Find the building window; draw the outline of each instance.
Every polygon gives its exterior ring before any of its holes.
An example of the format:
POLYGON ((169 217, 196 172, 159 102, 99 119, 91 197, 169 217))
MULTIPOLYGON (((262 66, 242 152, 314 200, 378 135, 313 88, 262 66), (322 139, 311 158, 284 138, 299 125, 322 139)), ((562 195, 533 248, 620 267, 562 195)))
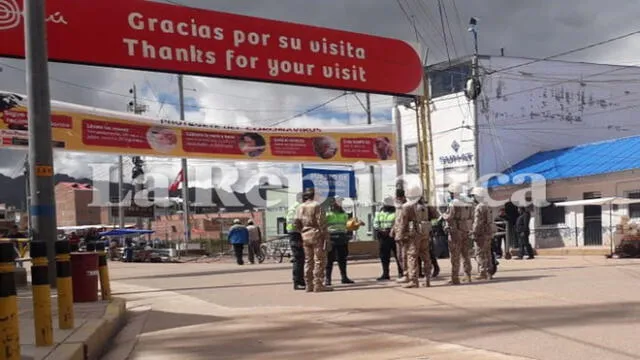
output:
POLYGON ((417 144, 411 144, 409 145, 405 145, 405 158, 406 174, 420 174, 419 159, 418 148, 417 144))
MULTIPOLYGON (((640 218, 640 204, 630 204, 629 203, 628 208, 629 217, 635 219, 640 218)), ((640 199, 640 191, 634 191, 628 193, 627 197, 631 199, 640 199)))
POLYGON ((555 203, 562 202, 567 199, 552 199, 547 201, 551 203, 549 206, 540 209, 541 225, 545 226, 563 224, 565 223, 565 208, 560 206, 555 206, 555 203))
POLYGON ((278 217, 277 220, 277 235, 282 235, 287 233, 286 230, 286 218, 282 217, 278 217))
POLYGON ((453 66, 444 70, 432 70, 429 75, 430 79, 432 97, 435 98, 464 91, 466 84, 472 73, 471 62, 465 62, 465 63, 453 66))

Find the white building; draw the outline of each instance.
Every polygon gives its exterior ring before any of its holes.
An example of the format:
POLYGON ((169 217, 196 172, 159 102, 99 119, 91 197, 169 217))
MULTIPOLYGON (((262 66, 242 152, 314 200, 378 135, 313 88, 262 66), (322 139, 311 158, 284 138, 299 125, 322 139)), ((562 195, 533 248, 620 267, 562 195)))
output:
MULTIPOLYGON (((444 201, 445 187, 453 181, 462 182, 472 186, 476 164, 480 176, 506 172, 516 174, 533 169, 524 165, 536 160, 532 156, 538 153, 640 134, 637 118, 640 114, 640 83, 637 79, 640 72, 639 67, 605 65, 559 61, 545 61, 508 57, 480 56, 479 63, 483 91, 477 102, 477 108, 464 96, 463 89, 471 73, 471 59, 467 58, 428 67, 431 95, 431 128, 433 144, 433 165, 436 190, 440 201, 444 201)), ((534 241, 538 247, 597 245, 606 244, 609 214, 607 209, 589 207, 570 209, 548 207, 544 209, 536 208, 533 213, 534 241)), ((640 161, 636 161, 637 166, 627 161, 623 170, 608 169, 604 164, 619 161, 606 151, 599 155, 603 166, 591 166, 586 171, 585 164, 594 162, 594 156, 571 160, 578 176, 558 176, 547 188, 547 198, 553 200, 577 200, 589 197, 623 195, 640 189, 640 181, 636 180, 634 169, 640 169, 640 161)), ((400 105, 404 166, 405 173, 417 173, 417 137, 415 111, 400 105)), ((626 208, 616 210, 618 215, 629 212, 626 208)), ((603 147, 584 145, 594 151, 603 147)), ((551 176, 542 169, 538 167, 539 172, 551 176)))

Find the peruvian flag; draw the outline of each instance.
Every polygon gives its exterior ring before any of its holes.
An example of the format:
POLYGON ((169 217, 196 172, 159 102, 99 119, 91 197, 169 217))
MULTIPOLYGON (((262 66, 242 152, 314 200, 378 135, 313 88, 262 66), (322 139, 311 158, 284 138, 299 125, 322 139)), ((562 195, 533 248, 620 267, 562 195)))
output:
POLYGON ((183 181, 183 172, 181 169, 175 180, 170 184, 169 188, 169 192, 174 192, 178 191, 180 185, 183 181))

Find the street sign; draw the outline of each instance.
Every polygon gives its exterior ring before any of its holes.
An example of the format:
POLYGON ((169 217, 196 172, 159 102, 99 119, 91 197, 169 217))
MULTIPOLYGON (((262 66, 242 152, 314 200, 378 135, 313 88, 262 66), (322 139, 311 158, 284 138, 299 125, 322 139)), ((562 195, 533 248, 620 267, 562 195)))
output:
MULTIPOLYGON (((247 80, 405 96, 423 95, 423 72, 422 63, 417 46, 400 40, 330 29, 142 0, 57 0, 47 2, 47 34, 51 61, 247 80)), ((2 15, 0 19, 0 32, 3 40, 0 46, 0 56, 19 58, 25 58, 23 0, 0 0, 2 15)))

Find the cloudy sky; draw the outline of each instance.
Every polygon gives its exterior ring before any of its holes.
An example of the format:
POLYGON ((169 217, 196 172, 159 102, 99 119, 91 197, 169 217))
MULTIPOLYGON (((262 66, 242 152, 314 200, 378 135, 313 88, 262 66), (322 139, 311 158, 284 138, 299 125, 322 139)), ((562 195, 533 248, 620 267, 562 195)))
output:
MULTIPOLYGON (((431 64, 471 53, 473 42, 466 25, 471 15, 479 18, 480 53, 498 55, 503 47, 507 55, 527 57, 545 57, 637 30, 637 20, 640 11, 635 0, 608 0, 605 7, 602 0, 545 0, 525 1, 503 0, 443 0, 440 9, 437 0, 333 0, 314 1, 293 0, 174 0, 166 2, 183 5, 372 34, 412 41, 418 41, 430 50, 427 61, 431 64), (447 39, 445 46, 442 28, 444 22, 447 39)), ((341 94, 336 91, 194 77, 186 77, 185 83, 188 111, 187 116, 190 120, 221 124, 253 124, 268 125, 289 118, 341 94)), ((52 98, 57 100, 122 111, 130 100, 129 90, 133 84, 137 85, 141 102, 149 106, 147 115, 177 119, 177 83, 174 75, 60 64, 50 64, 52 98)), ((281 124, 281 126, 362 124, 366 122, 366 115, 355 96, 347 96, 306 115, 281 124)), ((640 43, 640 35, 568 56, 561 59, 620 64, 636 64, 640 43)), ((56 171, 76 176, 88 176, 91 161, 114 162, 111 156, 91 156, 69 153, 56 153, 56 171)), ((0 58, 0 82, 2 90, 25 93, 24 61, 0 58)), ((0 173, 14 177, 21 171, 20 166, 25 153, 4 151, 0 152, 0 173)), ((374 122, 391 121, 391 97, 373 96, 374 122)), ((175 160, 172 166, 163 166, 160 170, 174 175, 180 165, 175 160)), ((249 175, 257 166, 241 164, 249 175)), ((150 167, 157 166, 162 161, 150 159, 150 167)), ((292 167, 279 166, 286 172, 292 167)), ((264 166, 274 168, 272 163, 264 166)))

